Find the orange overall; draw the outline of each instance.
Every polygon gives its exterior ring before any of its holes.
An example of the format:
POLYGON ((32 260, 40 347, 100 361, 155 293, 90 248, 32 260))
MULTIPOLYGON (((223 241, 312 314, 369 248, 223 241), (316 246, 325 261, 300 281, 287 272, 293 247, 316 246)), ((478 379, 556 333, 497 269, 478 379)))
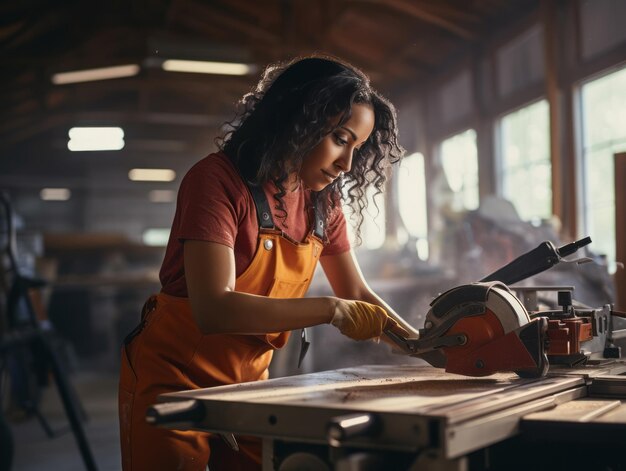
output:
MULTIPOLYGON (((208 462, 211 470, 261 469, 261 445, 259 440, 247 437, 237 437, 241 452, 234 452, 217 436, 204 432, 171 430, 150 425, 145 420, 146 409, 157 402, 157 395, 170 392, 267 379, 269 365, 275 348, 282 348, 290 337, 288 332, 257 335, 202 334, 194 321, 188 299, 161 293, 150 298, 144 307, 140 327, 130 335, 122 351, 119 391, 119 410, 123 469, 127 471, 182 470, 205 470, 208 462)), ((266 200, 259 203, 258 192, 252 188, 260 224, 257 249, 251 264, 236 280, 236 291, 282 298, 302 297, 308 288, 322 249, 323 222, 316 213, 315 230, 301 243, 295 243, 276 230, 272 230, 273 223, 266 200)))

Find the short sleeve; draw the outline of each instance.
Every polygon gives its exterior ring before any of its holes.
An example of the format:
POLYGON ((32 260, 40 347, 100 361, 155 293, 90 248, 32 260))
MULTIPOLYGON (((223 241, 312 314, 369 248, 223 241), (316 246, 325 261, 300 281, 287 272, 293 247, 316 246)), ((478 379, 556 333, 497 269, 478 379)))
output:
POLYGON ((173 235, 180 241, 189 240, 200 240, 220 243, 234 248, 239 222, 247 210, 245 203, 245 189, 240 178, 228 167, 231 163, 209 156, 198 163, 185 175, 180 187, 178 197, 178 207, 179 215, 178 224, 173 235))

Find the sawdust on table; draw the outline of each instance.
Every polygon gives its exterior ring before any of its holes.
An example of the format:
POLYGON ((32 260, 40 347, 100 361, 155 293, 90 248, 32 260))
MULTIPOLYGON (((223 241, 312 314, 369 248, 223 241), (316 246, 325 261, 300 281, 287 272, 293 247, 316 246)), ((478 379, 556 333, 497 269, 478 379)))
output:
POLYGON ((414 395, 419 396, 437 396, 455 394, 465 394, 491 391, 495 388, 511 386, 521 381, 517 376, 505 375, 495 375, 490 377, 478 378, 429 379, 392 383, 394 384, 379 384, 359 386, 353 386, 335 389, 337 393, 343 394, 342 402, 364 399, 414 395))

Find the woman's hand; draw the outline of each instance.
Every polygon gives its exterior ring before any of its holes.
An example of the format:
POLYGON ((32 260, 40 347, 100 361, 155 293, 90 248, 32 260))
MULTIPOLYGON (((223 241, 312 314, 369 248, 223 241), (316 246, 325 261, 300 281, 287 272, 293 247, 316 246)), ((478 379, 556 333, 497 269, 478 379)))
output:
POLYGON ((383 330, 391 328, 398 328, 398 324, 393 320, 381 306, 361 301, 346 300, 338 298, 337 299, 333 316, 330 322, 335 327, 343 334, 355 340, 363 340, 381 337, 383 330))

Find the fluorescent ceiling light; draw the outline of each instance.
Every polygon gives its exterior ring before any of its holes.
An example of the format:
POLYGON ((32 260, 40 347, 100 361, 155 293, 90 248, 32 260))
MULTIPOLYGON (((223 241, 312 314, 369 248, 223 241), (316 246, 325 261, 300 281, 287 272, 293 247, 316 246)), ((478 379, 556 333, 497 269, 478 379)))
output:
POLYGON ((109 67, 81 70, 57 73, 52 76, 52 83, 58 85, 83 82, 104 80, 134 76, 138 74, 140 70, 140 66, 136 64, 127 64, 129 65, 124 65, 109 67))
POLYGON ((118 127, 74 127, 69 130, 68 134, 70 139, 68 142, 68 149, 71 151, 92 151, 115 150, 121 150, 125 145, 123 128, 118 127))
POLYGON ((129 179, 133 181, 172 181, 175 179, 176 175, 175 171, 170 169, 154 169, 136 168, 130 170, 128 174, 129 179))
POLYGON ((179 60, 170 59, 163 62, 162 67, 165 71, 199 73, 229 75, 246 75, 252 72, 252 66, 242 63, 215 62, 211 61, 201 61, 179 60))
POLYGON ((71 195, 71 191, 66 188, 43 188, 40 192, 40 199, 47 201, 68 201, 71 195))
POLYGON ((174 190, 153 190, 149 192, 149 201, 156 203, 169 203, 174 201, 176 196, 174 190))

